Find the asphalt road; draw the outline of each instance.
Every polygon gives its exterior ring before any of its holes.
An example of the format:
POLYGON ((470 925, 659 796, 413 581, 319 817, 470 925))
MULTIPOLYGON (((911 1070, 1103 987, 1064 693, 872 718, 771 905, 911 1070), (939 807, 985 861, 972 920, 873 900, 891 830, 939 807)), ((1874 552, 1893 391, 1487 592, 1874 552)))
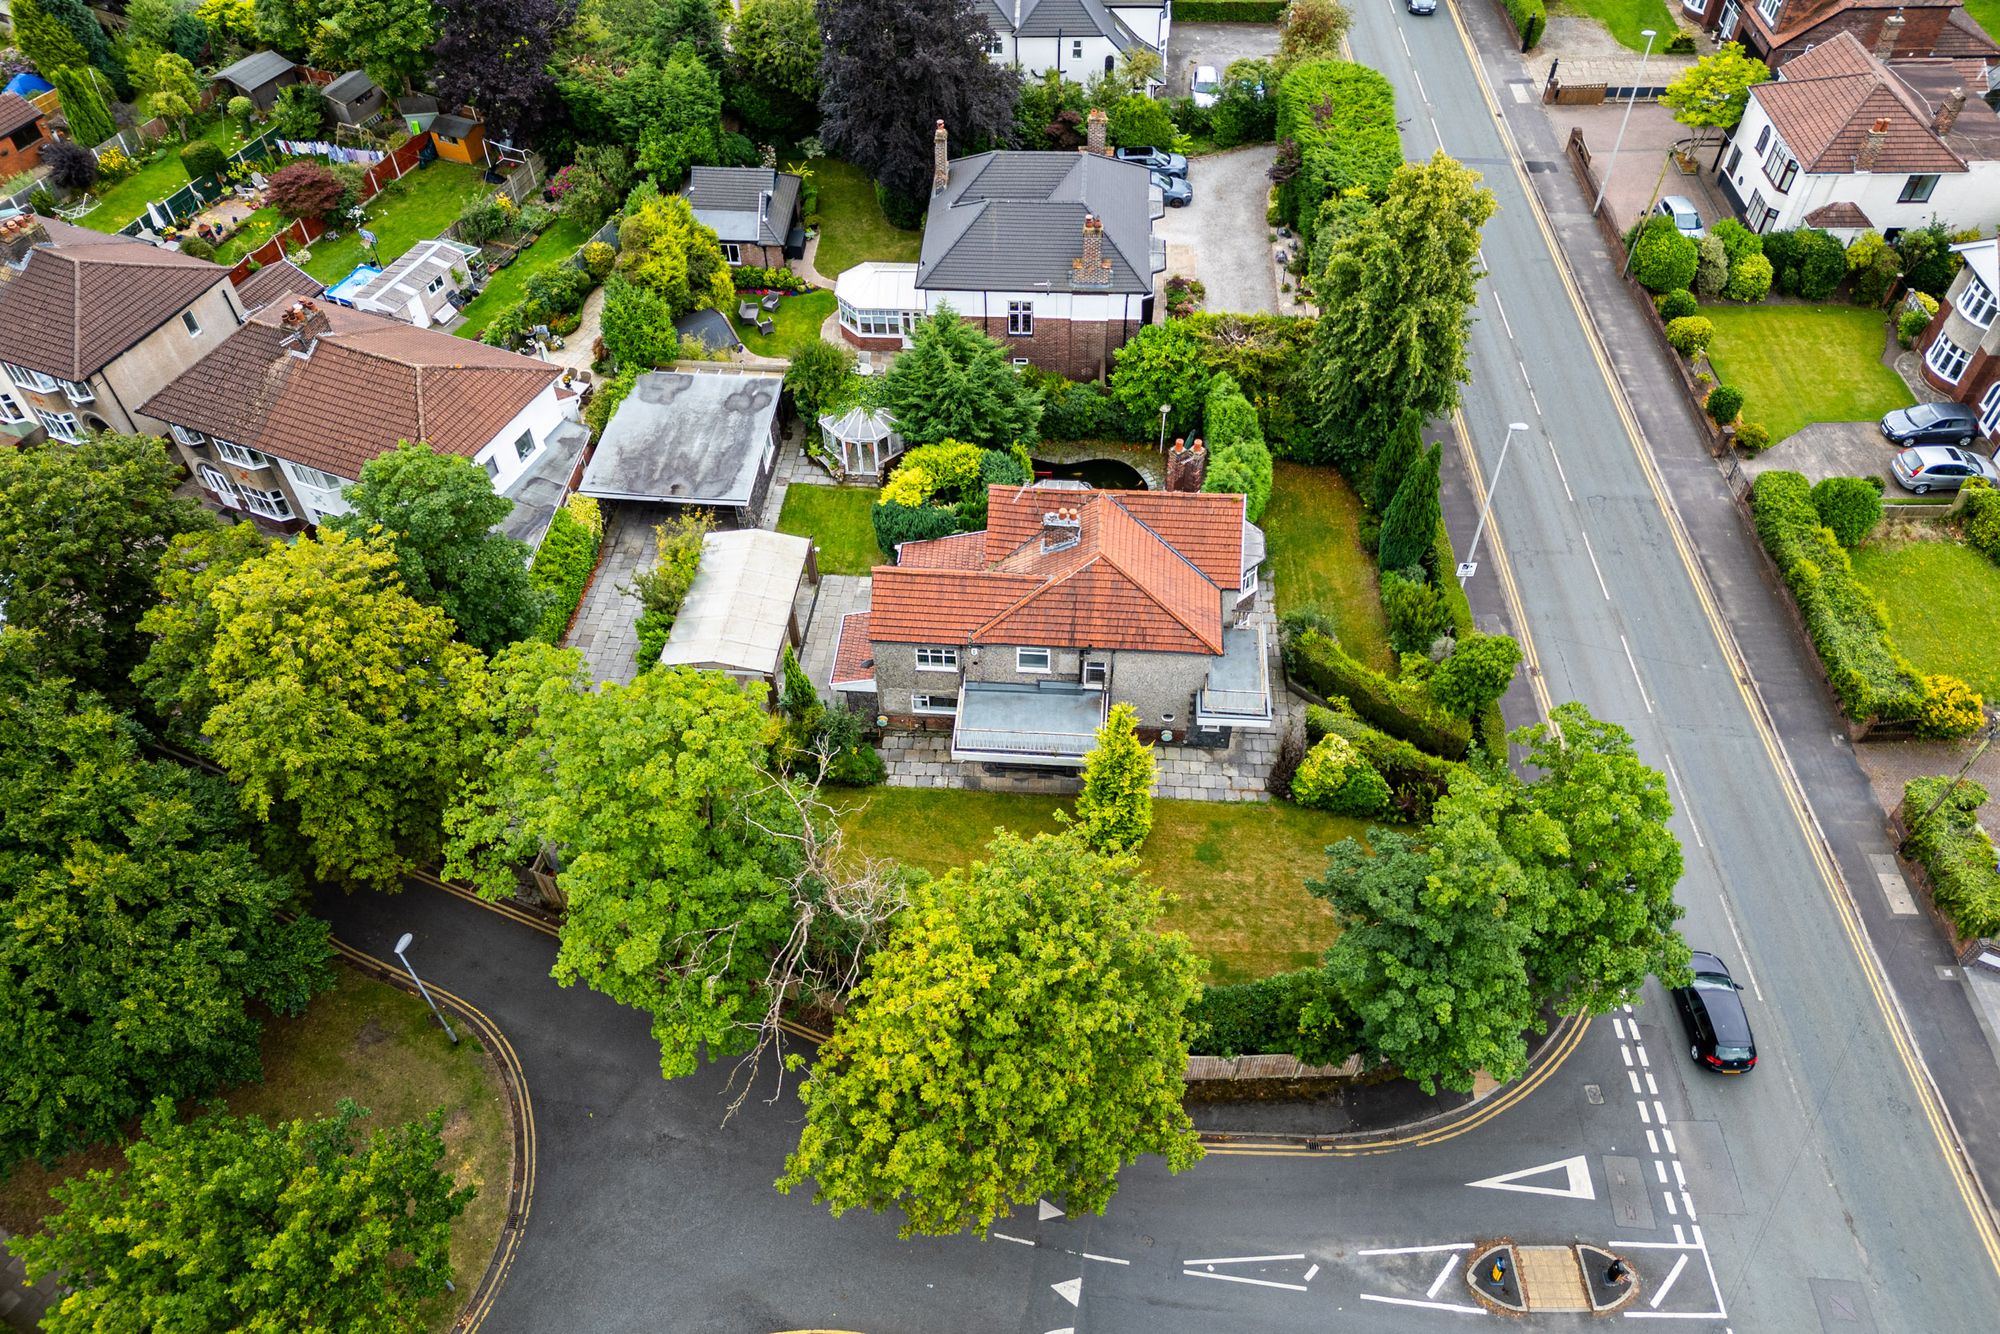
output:
MULTIPOLYGON (((1778 770, 1728 665, 1599 362, 1569 299, 1450 10, 1415 19, 1390 0, 1365 0, 1354 8, 1353 51, 1395 83, 1407 154, 1419 159, 1438 147, 1483 172, 1501 207, 1485 231, 1486 269, 1464 414, 1487 478, 1495 477, 1507 422, 1525 421, 1499 478, 1495 508, 1549 696, 1583 702, 1634 732, 1642 756, 1671 774, 1688 869, 1680 891, 1690 943, 1722 954, 1743 978, 1763 1060, 1750 1079, 1694 1079, 1675 1029, 1654 1052, 1685 1092, 1689 1114, 1731 1167, 1738 1198, 1705 1203, 1700 1224, 1733 1320, 1744 1329, 1815 1329, 1845 1302, 1886 1329, 1937 1330, 1974 1327, 1992 1311, 2000 1283, 1908 1075, 1870 975, 1779 781, 1778 770)), ((1463 7, 1484 51, 1507 51, 1503 34, 1484 6, 1463 7)), ((1514 101, 1512 61, 1493 57, 1502 106, 1514 101)), ((1628 1079, 1614 1064, 1599 1071, 1609 1089, 1628 1079)), ((1667 1015, 1656 994, 1641 1019, 1667 1015)), ((1474 580, 1498 576, 1489 558, 1474 580)))

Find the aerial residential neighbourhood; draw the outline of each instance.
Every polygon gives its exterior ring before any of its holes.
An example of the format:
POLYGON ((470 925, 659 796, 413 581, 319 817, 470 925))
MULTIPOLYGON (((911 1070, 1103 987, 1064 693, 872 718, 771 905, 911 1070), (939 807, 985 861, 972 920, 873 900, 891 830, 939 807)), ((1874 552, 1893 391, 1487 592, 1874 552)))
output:
POLYGON ((12 1330, 1149 1334, 1670 1321, 1689 1331, 1989 1330, 2000 1294, 2000 0, 728 0, 10 0, 0 63, 0 1323, 12 1330))

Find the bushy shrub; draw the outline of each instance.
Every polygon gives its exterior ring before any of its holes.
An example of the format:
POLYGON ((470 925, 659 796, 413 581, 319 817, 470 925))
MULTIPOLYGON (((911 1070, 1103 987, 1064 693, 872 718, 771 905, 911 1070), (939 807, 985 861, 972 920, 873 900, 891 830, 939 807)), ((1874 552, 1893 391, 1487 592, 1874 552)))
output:
POLYGON ((1847 252, 1838 239, 1826 231, 1807 228, 1796 231, 1798 247, 1797 274, 1794 285, 1797 295, 1808 300, 1819 301, 1831 296, 1847 273, 1847 252))
POLYGON ((534 274, 523 287, 524 299, 539 305, 549 314, 573 313, 579 310, 596 284, 588 272, 567 265, 552 265, 534 274))
POLYGON ((1969 736, 1979 731, 1984 723, 1982 697, 1960 678, 1945 674, 1931 674, 1924 677, 1924 694, 1918 709, 1917 728, 1919 735, 1932 738, 1948 738, 1969 736))
POLYGON ((1740 412, 1744 399, 1742 392, 1731 386, 1717 385, 1709 394, 1704 405, 1706 413, 1720 426, 1727 426, 1735 422, 1740 412))
POLYGON ((1107 439, 1124 440, 1131 438, 1123 408, 1105 387, 1094 382, 1073 382, 1053 373, 1031 366, 1024 369, 1024 380, 1042 396, 1042 413, 1038 428, 1043 439, 1058 441, 1107 439))
POLYGON ((950 506, 914 505, 879 502, 871 509, 871 520, 879 547, 886 557, 893 559, 897 545, 906 542, 927 540, 950 535, 961 528, 956 508, 950 506))
POLYGON ((227 156, 219 146, 207 139, 196 139, 185 144, 179 151, 180 160, 191 180, 199 180, 217 175, 227 167, 227 156))
POLYGON ((1900 346, 1910 349, 1929 324, 1933 316, 1920 309, 1902 311, 1897 318, 1897 335, 1900 346))
POLYGON ((241 95, 229 97, 224 109, 228 116, 237 126, 240 132, 247 131, 252 116, 255 110, 255 104, 251 98, 241 95))
POLYGON ((180 252, 192 258, 212 261, 215 257, 215 249, 213 245, 198 235, 189 234, 180 238, 178 243, 180 252))
POLYGON ((1694 289, 1704 299, 1712 300, 1722 294, 1729 281, 1729 258, 1721 241, 1712 234, 1696 240, 1697 254, 1694 289))
POLYGON ((1278 77, 1267 60, 1239 59, 1230 63, 1223 71, 1223 86, 1210 113, 1211 132, 1217 145, 1224 148, 1251 143, 1270 142, 1274 134, 1278 77))
POLYGON ((1339 708, 1308 707, 1305 720, 1307 745, 1313 745, 1329 734, 1342 736, 1390 786, 1395 810, 1407 821, 1420 824, 1428 819, 1435 801, 1446 793, 1454 776, 1464 767, 1456 762, 1427 754, 1411 744, 1373 727, 1358 717, 1341 700, 1339 708))
POLYGON ((1980 480, 1966 483, 1963 498, 1963 508, 1967 538, 1971 545, 1990 559, 2000 562, 2000 491, 1996 491, 1980 480))
POLYGON ((1505 7, 1520 37, 1523 51, 1530 50, 1536 46, 1546 26, 1547 16, 1544 0, 1505 0, 1505 7))
POLYGON ((1433 672, 1430 683, 1430 694, 1436 702, 1455 715, 1469 720, 1503 696, 1522 658, 1519 644, 1511 636, 1479 634, 1460 640, 1455 650, 1433 672))
POLYGON ((1224 374, 1215 375, 1204 403, 1204 425, 1209 461, 1202 490, 1213 493, 1240 493, 1246 496, 1246 515, 1253 523, 1260 519, 1269 500, 1273 482, 1273 465, 1256 412, 1231 376, 1224 374))
POLYGON ((1714 324, 1707 317, 1692 315, 1673 319, 1667 323, 1665 332, 1668 343, 1679 353, 1690 358, 1708 348, 1714 334, 1714 324))
POLYGON ((1278 88, 1275 132, 1285 175, 1278 192, 1281 213, 1309 244, 1323 202, 1355 189, 1378 196, 1404 158, 1397 130, 1393 90, 1387 79, 1375 70, 1351 61, 1306 61, 1285 74, 1278 88))
POLYGON ((1373 725, 1428 752, 1451 759, 1462 758, 1472 737, 1469 725, 1438 706, 1423 683, 1393 681, 1348 655, 1317 623, 1313 613, 1292 612, 1285 617, 1283 640, 1285 669, 1304 689, 1325 699, 1344 698, 1355 713, 1373 725))
POLYGON ((1453 627, 1451 612, 1440 589, 1420 578, 1414 579, 1402 572, 1387 571, 1381 577, 1381 598, 1392 646, 1398 653, 1424 653, 1440 637, 1451 632, 1453 627))
POLYGON ((1864 264, 1856 264, 1855 253, 1873 233, 1865 233, 1849 248, 1850 298, 1855 305, 1880 306, 1903 269, 1899 251, 1877 237, 1877 244, 1865 250, 1869 260, 1864 264))
POLYGON ((1719 219, 1708 233, 1722 243, 1731 268, 1750 255, 1763 253, 1762 237, 1734 218, 1719 219))
POLYGON ((1974 781, 1962 781, 1945 796, 1951 781, 1941 776, 1914 779, 1906 784, 1901 814, 1909 834, 1911 855, 1925 868, 1934 900, 1961 938, 2000 936, 2000 869, 1996 869, 1996 851, 1989 837, 1978 828, 1977 811, 1988 799, 1986 788, 1974 781), (1943 796, 1937 810, 1927 816, 1925 812, 1943 796))
POLYGON ((1756 454, 1769 447, 1771 442, 1769 428, 1761 423, 1743 421, 1737 424, 1735 441, 1738 448, 1748 454, 1756 454))
MULTIPOLYGON (((1202 312, 1175 323, 1193 335, 1205 373, 1231 375, 1257 412, 1267 446, 1276 457, 1305 458, 1310 454, 1312 434, 1299 419, 1300 411, 1310 412, 1302 376, 1315 321, 1308 317, 1202 312)), ((1156 398, 1145 414, 1128 418, 1132 423, 1127 439, 1150 439, 1158 424, 1156 398)))
POLYGON ((1171 147, 1175 134, 1175 127, 1165 105, 1142 94, 1134 93, 1119 99, 1109 110, 1107 131, 1110 143, 1122 147, 1171 147))
POLYGON ((1935 297, 1945 293, 1963 261, 1951 248, 1954 238, 1943 223, 1934 221, 1922 227, 1906 229, 1898 237, 1896 248, 1902 260, 1906 286, 1916 292, 1935 297))
POLYGON ((1204 986, 1202 997, 1186 1009, 1189 1051, 1194 1054, 1227 1057, 1250 1054, 1290 1054, 1308 1065, 1331 1066, 1344 1062, 1358 1051, 1359 1022, 1352 1020, 1332 976, 1323 968, 1314 968, 1237 984, 1204 986))
POLYGON ((559 643, 576 610, 595 567, 603 529, 602 515, 595 499, 574 494, 554 516, 530 567, 530 582, 546 598, 543 617, 534 637, 549 643, 559 643))
POLYGON ((1697 315, 1699 310, 1699 302, 1694 293, 1684 289, 1675 289, 1661 294, 1655 298, 1655 304, 1663 321, 1670 323, 1676 320, 1697 315))
POLYGON ((606 242, 593 241, 582 247, 581 256, 585 271, 597 282, 602 283, 615 266, 617 255, 616 248, 606 242))
POLYGON ((511 225, 511 216, 495 195, 486 194, 468 198, 461 207, 457 221, 459 238, 470 245, 480 245, 497 239, 506 233, 511 225))
POLYGON ((1656 215, 1641 227, 1633 243, 1631 270, 1633 277, 1650 291, 1657 293, 1688 288, 1695 278, 1698 256, 1696 243, 1678 231, 1670 219, 1656 215))
POLYGON ((99 164, 97 156, 86 146, 71 140, 56 139, 46 144, 42 149, 41 162, 49 168, 47 180, 59 188, 70 191, 86 190, 99 180, 99 164))
POLYGON ((1883 499, 1880 491, 1866 479, 1858 477, 1828 477, 1813 485, 1810 497, 1821 522, 1832 532, 1841 546, 1850 550, 1859 545, 1880 521, 1883 514, 1883 499))
POLYGON ((731 269, 731 277, 737 291, 770 291, 793 294, 809 290, 812 284, 804 276, 783 267, 766 267, 751 265, 739 265, 731 269))
POLYGON ((329 168, 309 159, 299 159, 288 164, 269 177, 267 195, 270 203, 288 218, 323 218, 338 208, 344 189, 343 182, 329 168))
POLYGON ((1762 234, 1762 252, 1773 266, 1773 289, 1781 294, 1795 294, 1800 260, 1804 249, 1804 229, 1781 230, 1762 234))
POLYGON ((1773 277, 1773 267, 1769 259, 1761 253, 1750 253, 1732 262, 1724 295, 1731 300, 1748 303, 1761 302, 1769 294, 1773 277))
POLYGON ((715 528, 714 516, 708 511, 688 510, 655 526, 656 557, 654 563, 634 576, 632 590, 643 606, 637 624, 639 643, 635 657, 641 674, 656 667, 677 616, 699 571, 706 536, 715 528))
POLYGON ((1358 818, 1372 818, 1387 810, 1393 797, 1387 781, 1343 738, 1329 733, 1310 750, 1292 779, 1292 800, 1305 807, 1358 818))

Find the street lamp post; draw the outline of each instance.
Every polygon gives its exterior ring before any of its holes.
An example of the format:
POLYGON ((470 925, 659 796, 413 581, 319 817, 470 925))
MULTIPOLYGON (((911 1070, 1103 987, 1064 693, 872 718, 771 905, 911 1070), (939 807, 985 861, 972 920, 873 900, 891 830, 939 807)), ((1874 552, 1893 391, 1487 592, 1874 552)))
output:
MULTIPOLYGON (((1636 98, 1637 84, 1630 93, 1611 157, 1607 163, 1597 196, 1593 202, 1592 212, 1595 216, 1604 199, 1611 173, 1615 168, 1617 157, 1622 145, 1622 141, 1636 98)), ((1637 78, 1642 81, 1645 67, 1654 40, 1657 34, 1655 30, 1647 29, 1641 33, 1647 39, 1637 78)))
POLYGON ((439 1009, 425 986, 407 959, 405 952, 413 940, 412 934, 405 932, 394 947, 394 952, 402 963, 411 978, 454 1044, 458 1042, 457 1035, 439 1009))
POLYGON ((1457 575, 1461 580, 1471 578, 1477 569, 1476 552, 1492 506, 1513 434, 1530 430, 1527 423, 1515 422, 1509 424, 1502 448, 1472 540, 1465 558, 1458 564, 1457 575))
POLYGON ((1165 449, 1164 441, 1168 420, 1171 410, 1171 403, 1162 403, 1159 410, 1160 415, 1159 449, 1163 454, 1165 449))

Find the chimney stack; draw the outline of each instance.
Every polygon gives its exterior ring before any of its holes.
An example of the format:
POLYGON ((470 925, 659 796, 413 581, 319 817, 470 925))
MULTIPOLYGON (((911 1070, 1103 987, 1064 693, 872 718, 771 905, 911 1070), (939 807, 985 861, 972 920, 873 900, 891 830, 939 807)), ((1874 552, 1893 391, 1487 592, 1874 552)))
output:
POLYGON ((1203 440, 1199 436, 1190 444, 1185 476, 1187 485, 1186 489, 1193 492, 1201 491, 1205 483, 1206 467, 1208 458, 1203 440))
POLYGON ((305 359, 310 356, 318 338, 331 332, 331 323, 323 310, 310 300, 298 300, 280 315, 280 326, 286 335, 282 342, 296 344, 291 354, 305 359))
POLYGON ((1872 171, 1888 136, 1889 120, 1885 117, 1876 119, 1864 138, 1863 143, 1855 156, 1855 170, 1860 171, 1872 171))
POLYGON ((1076 545, 1080 540, 1080 512, 1073 508, 1059 508, 1044 513, 1041 534, 1041 550, 1045 553, 1061 550, 1076 545))
POLYGON ((940 195, 947 189, 949 182, 948 147, 948 135, 944 120, 940 119, 935 123, 932 196, 940 195))
POLYGON ((1177 438, 1168 454, 1165 490, 1172 492, 1200 492, 1205 481, 1207 455, 1203 441, 1197 437, 1191 445, 1177 438))
POLYGON ((1108 118, 1102 108, 1091 107, 1086 118, 1087 130, 1086 152, 1101 156, 1108 156, 1107 136, 1108 118))
POLYGON ((1900 10, 1885 19, 1873 49, 1878 58, 1886 61, 1893 55, 1896 44, 1905 25, 1904 16, 1900 10))
POLYGON ((1967 100, 1967 90, 1962 86, 1953 89, 1938 108, 1932 122, 1932 130, 1941 137, 1950 133, 1967 100))
POLYGON ((50 239, 46 230, 38 218, 31 214, 22 214, 0 225, 0 261, 15 269, 23 268, 30 253, 36 245, 48 243, 50 239))
POLYGON ((1082 226, 1082 246, 1081 257, 1073 262, 1073 287, 1108 287, 1111 277, 1111 262, 1103 257, 1103 231, 1101 219, 1094 214, 1086 213, 1082 226))

